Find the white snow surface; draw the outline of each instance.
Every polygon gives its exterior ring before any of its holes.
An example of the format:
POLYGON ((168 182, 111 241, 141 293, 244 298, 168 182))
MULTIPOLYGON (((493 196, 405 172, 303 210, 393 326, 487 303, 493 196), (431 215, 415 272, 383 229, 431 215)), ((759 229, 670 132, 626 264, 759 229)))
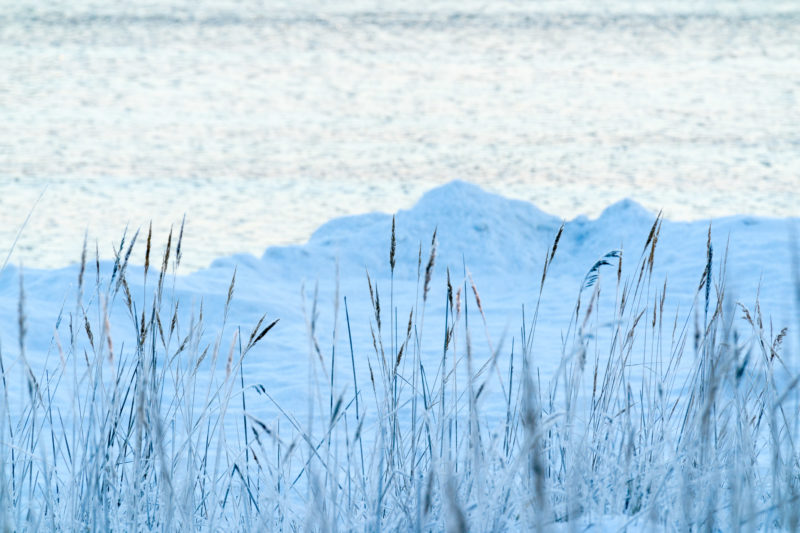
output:
MULTIPOLYGON (((441 356, 448 270, 454 290, 462 289, 461 304, 468 305, 473 354, 481 367, 497 351, 499 368, 507 368, 512 342, 519 346, 523 307, 529 321, 537 300, 544 258, 549 254, 562 221, 529 203, 491 194, 474 185, 457 181, 427 192, 412 209, 396 212, 396 265, 393 282, 389 263, 392 214, 374 213, 336 219, 320 227, 304 245, 269 247, 260 258, 248 255, 219 258, 207 269, 165 279, 164 317, 177 305, 179 338, 202 310, 206 339, 210 344, 221 334, 219 367, 224 369, 233 331, 240 326, 245 340, 262 314, 280 321, 243 361, 244 387, 263 386, 275 403, 253 393, 248 400, 248 412, 266 421, 281 418, 279 407, 301 419, 329 384, 330 365, 334 366, 334 390, 348 392, 352 381, 346 315, 350 320, 355 364, 360 383, 369 383, 369 363, 378 367, 370 328, 377 328, 366 272, 380 300, 384 342, 390 342, 387 323, 395 319, 402 333, 415 303, 425 319, 417 318, 423 359, 432 370, 441 356), (436 253, 430 289, 423 306, 424 279, 435 231, 436 253), (232 306, 223 326, 226 299, 233 274, 236 278, 232 306), (311 322, 322 354, 323 373, 309 336, 311 322), (471 287, 473 280, 480 297, 485 327, 471 287)), ((702 317, 703 303, 696 295, 707 261, 707 240, 710 228, 715 280, 726 270, 726 297, 754 310, 757 297, 774 336, 783 326, 796 327, 800 316, 796 259, 798 219, 737 216, 710 221, 684 222, 663 221, 655 253, 655 268, 647 298, 658 298, 666 280, 665 316, 676 316, 677 329, 693 327, 693 315, 702 317)), ((562 356, 569 351, 567 330, 578 299, 593 291, 582 290, 588 270, 609 251, 622 250, 622 280, 637 276, 636 267, 657 216, 630 199, 609 206, 597 219, 579 217, 566 222, 542 294, 532 353, 543 386, 557 373, 562 356)), ((20 308, 25 326, 25 355, 34 375, 41 376, 63 364, 58 347, 69 339, 70 314, 76 315, 79 264, 57 270, 30 270, 9 264, 0 274, 0 341, 12 403, 24 399, 23 359, 19 348, 20 308)), ((121 292, 112 302, 103 301, 114 267, 112 261, 87 260, 81 305, 88 309, 95 338, 103 328, 102 308, 109 308, 110 333, 117 358, 136 342, 121 292)), ((601 267, 594 334, 602 344, 618 290, 616 265, 601 267)), ((137 309, 147 308, 156 288, 160 259, 153 259, 146 284, 143 266, 128 267, 127 278, 137 309)), ((504 414, 504 398, 490 368, 479 410, 491 428, 504 414)), ((624 516, 593 517, 586 530, 612 531, 627 527, 649 529, 644 523, 631 524, 624 516)), ((797 335, 784 345, 783 362, 795 368, 797 335)), ((66 402, 72 392, 66 379, 56 391, 66 402)), ((165 242, 154 236, 154 251, 163 252, 165 242)), ((80 330, 77 354, 89 340, 80 330)), ((695 361, 684 356, 683 376, 695 361)), ((201 369, 208 378, 212 365, 207 359, 201 369)), ((366 418, 374 407, 363 400, 366 418)), ((140 231, 137 246, 145 245, 140 231)))
MULTIPOLYGON (((233 301, 227 320, 225 340, 239 325, 246 336, 263 313, 280 322, 244 361, 246 385, 262 384, 287 411, 306 412, 310 354, 308 318, 312 311, 314 292, 318 288, 315 331, 325 357, 333 353, 332 335, 336 316, 335 353, 347 358, 335 364, 336 379, 343 389, 352 381, 343 299, 347 298, 357 371, 368 380, 367 359, 374 356, 370 327, 374 321, 367 280, 367 271, 380 296, 383 327, 390 321, 390 276, 389 255, 392 214, 372 213, 332 220, 318 229, 304 245, 269 247, 261 258, 244 254, 218 259, 209 268, 166 280, 170 307, 179 301, 179 329, 186 326, 202 305, 206 332, 213 338, 219 331, 231 276, 237 272, 233 301)), ((467 287, 476 356, 485 360, 499 345, 501 362, 509 355, 512 337, 518 343, 523 305, 530 314, 536 302, 543 261, 562 222, 529 203, 491 194, 472 184, 455 181, 426 193, 413 208, 396 213, 397 250, 393 302, 401 332, 411 309, 421 293, 434 230, 437 246, 431 289, 426 302, 422 343, 426 357, 439 358, 443 331, 447 268, 455 287, 467 287), (479 293, 486 320, 485 335, 472 293, 470 275, 479 293), (418 267, 423 280, 417 283, 418 267)), ((792 272, 793 229, 798 227, 798 218, 778 219, 742 215, 710 221, 678 222, 664 220, 655 254, 657 289, 667 282, 666 317, 678 313, 682 321, 689 313, 706 264, 707 233, 711 229, 716 279, 723 257, 727 254, 727 295, 752 309, 758 294, 762 311, 771 318, 774 331, 796 324, 795 284, 792 272)), ((657 216, 630 199, 609 206, 596 220, 580 216, 566 223, 542 296, 534 354, 543 379, 556 369, 562 354, 562 341, 586 273, 598 258, 613 250, 623 250, 623 277, 630 275, 657 216)), ((5 362, 18 360, 20 278, 23 284, 27 359, 36 373, 59 361, 54 330, 60 342, 69 337, 67 316, 75 309, 79 264, 57 270, 31 270, 9 265, 0 275, 0 339, 5 362)), ((113 346, 132 345, 130 321, 120 296, 109 305, 113 346)), ((128 279, 134 299, 150 298, 157 282, 153 266, 145 289, 142 266, 128 268, 128 279)), ((616 277, 616 266, 601 268, 601 305, 613 306, 616 277)), ((87 263, 83 305, 102 308, 93 285, 98 277, 94 259, 87 263)), ((114 263, 99 262, 100 286, 108 283, 114 263)), ((277 416, 274 406, 250 406, 266 418, 277 416)), ((489 394, 484 401, 487 414, 503 400, 489 394)), ((164 244, 154 235, 154 251, 163 252, 164 244)), ((786 346, 788 361, 797 346, 786 346)), ((137 246, 145 245, 141 232, 137 246)))

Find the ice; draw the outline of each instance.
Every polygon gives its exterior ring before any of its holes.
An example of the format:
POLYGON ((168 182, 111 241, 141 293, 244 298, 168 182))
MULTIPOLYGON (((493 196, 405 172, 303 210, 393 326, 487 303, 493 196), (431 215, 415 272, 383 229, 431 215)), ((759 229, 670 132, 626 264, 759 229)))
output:
MULTIPOLYGON (((771 340, 784 326, 796 327, 795 280, 792 273, 792 231, 799 219, 734 216, 711 221, 677 222, 663 219, 630 199, 616 202, 594 219, 583 216, 564 222, 526 202, 503 197, 459 180, 430 190, 412 208, 395 212, 397 265, 393 273, 389 261, 393 214, 370 213, 331 220, 313 233, 305 244, 269 247, 260 258, 247 254, 218 258, 210 267, 174 277, 169 262, 160 309, 164 318, 175 314, 179 341, 202 312, 204 329, 197 342, 219 347, 220 358, 200 365, 200 383, 229 371, 235 333, 245 341, 261 315, 279 322, 243 360, 241 378, 248 395, 247 413, 263 421, 285 420, 286 413, 303 420, 313 404, 317 427, 325 424, 325 388, 351 398, 354 371, 362 386, 379 377, 380 361, 371 337, 378 327, 369 284, 381 302, 382 337, 389 352, 393 323, 403 336, 410 311, 415 311, 420 363, 430 371, 429 381, 438 379, 446 312, 446 274, 469 316, 471 352, 480 380, 480 422, 490 429, 503 424, 506 403, 499 372, 508 372, 512 342, 519 360, 523 307, 529 322, 536 307, 544 259, 551 256, 553 240, 563 222, 564 228, 542 292, 531 359, 545 391, 565 378, 564 368, 584 351, 597 358, 596 343, 607 343, 615 329, 615 295, 619 295, 616 258, 608 252, 622 251, 622 280, 637 278, 637 263, 653 251, 644 245, 656 222, 661 219, 651 278, 638 298, 642 305, 659 298, 666 282, 667 294, 662 315, 689 343, 696 323, 706 323, 703 292, 697 290, 707 264, 709 230, 713 252, 711 297, 715 299, 724 269, 728 302, 740 302, 754 313, 757 296, 771 340), (579 301, 583 314, 590 304, 597 310, 586 332, 574 310, 579 301), (594 284, 586 284, 588 271, 603 256, 611 257, 594 284), (430 290, 425 292, 425 271, 430 259, 434 230, 436 251, 430 290), (352 336, 355 369, 351 369, 347 315, 352 336), (231 309, 225 309, 234 275, 231 309)), ((138 331, 132 328, 123 292, 108 291, 115 263, 91 259, 91 242, 79 306, 77 296, 80 265, 51 270, 30 269, 11 264, 0 275, 0 339, 7 376, 11 411, 25 400, 25 365, 42 380, 65 366, 63 350, 69 353, 70 326, 77 329, 75 355, 110 336, 115 358, 130 356, 138 331), (25 360, 19 354, 20 285, 24 290, 25 360), (94 331, 93 341, 82 331, 86 326, 94 331), (87 324, 72 319, 86 312, 87 324), (103 325, 107 308, 110 325, 103 325)), ((152 307, 164 244, 156 236, 147 280, 142 265, 127 266, 126 277, 137 314, 152 307)), ((666 394, 682 396, 699 359, 688 354, 676 365, 677 373, 664 385, 666 394)), ((647 382, 644 371, 651 362, 634 347, 627 385, 635 387, 647 382)), ((667 334, 657 352, 647 352, 654 340, 637 336, 633 343, 644 354, 673 350, 675 338, 667 334)), ((790 335, 782 350, 782 366, 797 369, 795 339, 790 335)), ((365 393, 360 413, 369 425, 378 423, 375 400, 365 393)), ((616 529, 629 518, 600 516, 593 527, 616 529)), ((69 405, 73 383, 65 378, 55 395, 69 405)), ((789 384, 788 377, 774 376, 779 391, 789 384)), ((409 405, 398 407, 401 418, 410 416, 409 405)), ((735 310, 736 325, 743 326, 742 312, 735 310)), ((452 342, 467 342, 460 329, 452 342)), ((581 429, 582 411, 572 426, 581 429)), ((640 516, 632 528, 648 522, 640 516)), ((140 231, 138 245, 145 244, 140 231)))
MULTIPOLYGON (((306 386, 307 326, 302 310, 301 287, 305 286, 308 308, 315 284, 319 285, 320 336, 326 340, 331 332, 338 264, 339 294, 348 297, 358 352, 371 349, 368 327, 370 312, 367 271, 380 291, 388 321, 390 214, 370 213, 335 219, 321 226, 304 245, 269 247, 260 258, 245 254, 217 259, 209 268, 176 277, 175 288, 184 312, 198 311, 201 299, 206 317, 221 317, 231 277, 236 269, 235 299, 227 323, 248 327, 263 313, 282 320, 269 337, 262 354, 245 363, 267 385, 276 371, 287 388, 306 386), (292 358, 285 357, 274 347, 291 347, 292 358)), ((455 181, 426 193, 413 208, 396 212, 397 259, 394 288, 400 322, 407 319, 408 308, 418 295, 417 272, 420 265, 423 277, 430 251, 433 232, 437 231, 437 250, 427 319, 439 337, 445 273, 449 268, 454 285, 462 285, 469 271, 480 293, 492 338, 514 335, 519 327, 522 306, 534 306, 544 258, 562 221, 528 203, 492 194, 466 182, 455 181)), ((710 224, 715 258, 721 261, 727 249, 728 288, 736 299, 752 306, 758 290, 762 307, 769 310, 778 324, 792 321, 791 227, 798 219, 740 216, 711 221, 681 222, 664 221, 656 252, 656 280, 668 279, 671 304, 689 307, 705 266, 707 233, 710 224)), ((565 328, 583 278, 596 260, 611 250, 624 250, 623 266, 637 261, 656 215, 630 199, 608 206, 596 220, 581 216, 566 222, 544 295, 548 313, 540 315, 538 328, 552 336, 554 359, 560 356, 559 336, 565 328)), ((52 340, 54 324, 62 307, 68 314, 74 304, 79 266, 53 270, 26 269, 10 264, 0 277, 2 340, 6 357, 15 352, 20 271, 24 280, 28 359, 41 365, 52 340)), ((128 267, 132 294, 150 296, 142 287, 141 267, 128 267)), ((87 284, 97 277, 93 258, 87 266, 87 284)), ((102 261, 100 278, 107 280, 113 263, 102 261)), ((125 314, 118 304, 114 323, 126 324, 125 314)), ((337 349, 346 350, 345 340, 340 333, 337 349)), ((164 249, 155 237, 154 254, 164 249)), ((116 343, 126 336, 122 327, 116 343)))

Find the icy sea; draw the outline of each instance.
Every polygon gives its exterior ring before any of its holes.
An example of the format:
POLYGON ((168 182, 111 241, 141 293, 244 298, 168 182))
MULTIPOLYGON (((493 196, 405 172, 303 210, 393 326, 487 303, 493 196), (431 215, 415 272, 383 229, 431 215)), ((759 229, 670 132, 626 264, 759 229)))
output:
MULTIPOLYGON (((624 343, 635 357, 619 364, 627 386, 613 420, 622 420, 635 396, 684 401, 698 373, 705 323, 728 316, 721 346, 735 354, 735 376, 755 385, 766 377, 788 412, 798 412, 800 258, 800 6, 795 2, 485 2, 161 1, 0 1, 0 358, 2 377, 0 483, 11 478, 11 492, 36 486, 0 511, 0 519, 29 524, 22 502, 50 505, 39 493, 73 495, 69 481, 49 493, 50 470, 83 475, 68 445, 101 403, 94 395, 117 390, 113 371, 134 372, 148 342, 151 368, 175 380, 162 391, 173 428, 213 404, 212 384, 224 382, 237 401, 216 437, 239 451, 243 413, 300 442, 334 421, 334 394, 344 400, 345 421, 327 451, 345 449, 361 415, 367 444, 380 453, 384 411, 374 384, 398 369, 434 383, 445 375, 443 352, 461 363, 452 383, 483 379, 474 401, 488 443, 500 443, 496 429, 510 418, 505 383, 521 398, 520 345, 527 339, 539 390, 551 395, 550 423, 559 424, 553 402, 575 360, 616 355, 620 323, 631 329, 624 343), (49 438, 20 440, 37 422, 59 428, 49 438), (275 324, 254 349, 241 347, 266 325, 275 324), (183 376, 207 395, 178 394, 183 376), (27 408, 47 404, 47 420, 27 408), (652 382, 666 366, 671 379, 652 382)), ((752 468, 758 527, 768 531, 780 514, 771 488, 766 430, 756 430, 755 452, 734 464, 752 468)), ((659 497, 650 513, 599 506, 575 525, 647 531, 659 497)), ((667 524, 682 524, 676 497, 685 493, 670 464, 657 462, 648 475, 670 484, 667 524)), ((589 373, 574 378, 578 430, 594 391, 589 373)), ((294 526, 305 523, 306 499, 298 490, 286 500, 294 526)), ((306 475, 304 463, 283 463, 278 437, 278 481, 306 475)), ((391 409, 407 422, 414 404, 431 400, 400 385, 408 402, 391 409)), ((137 511, 119 518, 118 530, 146 529, 137 511)), ((61 511, 90 531, 96 524, 67 506, 61 511)), ((468 516, 477 525, 486 517, 479 497, 468 516)), ((129 471, 135 460, 108 461, 113 472, 129 471)), ((189 524, 195 517, 190 483, 184 501, 189 524)), ((798 420, 793 413, 783 435, 797 436, 798 420)), ((456 456, 461 408, 455 407, 456 456)), ((121 483, 125 498, 140 494, 121 483)), ((371 470, 384 470, 375 452, 371 470)), ((720 455, 719 475, 730 457, 720 455)), ((716 482, 700 479, 703 492, 716 482)))
POLYGON ((141 227, 151 221, 160 237, 187 215, 184 269, 207 267, 215 258, 241 252, 260 255, 268 245, 303 243, 318 226, 336 216, 411 207, 429 188, 459 179, 479 184, 490 191, 525 200, 558 217, 597 216, 612 202, 628 197, 672 219, 691 220, 737 214, 783 216, 798 215, 800 163, 800 9, 796 2, 720 1, 485 2, 476 0, 387 2, 263 1, 77 1, 0 0, 0 249, 6 250, 42 191, 47 187, 12 258, 31 267, 57 267, 78 261, 85 231, 107 259, 126 225, 141 227))

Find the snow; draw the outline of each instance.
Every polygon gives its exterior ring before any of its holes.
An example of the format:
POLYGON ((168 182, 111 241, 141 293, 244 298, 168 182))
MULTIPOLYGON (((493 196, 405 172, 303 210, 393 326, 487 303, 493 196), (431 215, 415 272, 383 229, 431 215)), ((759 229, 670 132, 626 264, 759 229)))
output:
MULTIPOLYGON (((437 244, 433 278, 425 306, 422 358, 434 367, 440 356, 444 327, 447 269, 454 287, 469 293, 474 279, 487 322, 484 330, 470 294, 470 322, 478 366, 497 348, 501 368, 506 368, 513 338, 518 347, 523 305, 529 319, 536 304, 543 263, 562 221, 526 202, 502 197, 465 182, 456 181, 427 192, 413 208, 396 212, 397 264, 394 273, 392 302, 398 316, 390 316, 391 273, 389 260, 392 214, 371 213, 332 220, 319 228, 304 245, 269 247, 260 258, 245 254, 216 259, 210 267, 165 281, 170 309, 179 301, 179 330, 197 317, 202 303, 206 334, 212 340, 221 328, 231 277, 236 276, 234 295, 221 345, 225 354, 236 326, 246 337, 261 315, 281 321, 243 361, 245 386, 261 384, 282 408, 299 416, 309 409, 309 381, 324 382, 328 377, 310 377, 315 358, 308 339, 315 289, 318 297, 314 331, 328 366, 330 353, 342 354, 335 368, 336 390, 347 390, 352 380, 343 298, 347 299, 357 373, 362 384, 369 381, 369 362, 377 369, 369 325, 375 323, 366 273, 381 297, 383 326, 396 319, 402 332, 410 311, 421 298, 434 230, 437 244)), ((792 264, 792 228, 798 228, 798 218, 782 219, 741 215, 710 221, 680 222, 664 220, 655 252, 654 297, 667 279, 666 317, 690 311, 705 268, 709 226, 717 270, 726 255, 728 294, 751 309, 757 297, 775 332, 786 326, 797 327, 792 264)), ((581 216, 566 222, 545 286, 537 324, 535 362, 544 382, 554 376, 566 348, 563 343, 584 278, 596 260, 612 250, 623 250, 623 272, 631 276, 657 215, 631 200, 624 200, 607 207, 596 220, 581 216)), ((61 342, 69 338, 68 317, 75 307, 79 264, 59 269, 35 270, 9 264, 0 275, 0 341, 7 368, 21 368, 18 345, 20 277, 23 283, 27 360, 37 375, 59 363, 54 330, 61 342)), ((103 260, 98 269, 92 259, 87 263, 83 302, 87 309, 99 310, 104 302, 93 284, 107 286, 114 264, 103 260)), ((110 332, 115 348, 133 344, 130 322, 120 293, 110 306, 110 332)), ((157 271, 152 265, 145 285, 143 266, 128 267, 127 277, 133 297, 140 302, 152 297, 157 271)), ((482 415, 494 421, 504 415, 504 403, 496 381, 491 381, 481 402, 482 415)), ((597 306, 611 306, 616 282, 616 265, 600 268, 602 293, 597 306)), ((247 409, 265 421, 280 417, 274 404, 252 402, 247 409)), ((792 364, 798 346, 788 343, 784 360, 792 364)), ((628 520, 614 517, 602 522, 611 530, 628 520)), ((610 326, 598 323, 600 337, 610 326)), ((70 391, 63 384, 60 392, 68 398, 70 391)), ((694 363, 687 356, 684 373, 694 363)), ((163 251, 157 235, 154 250, 163 251)), ((222 356, 217 367, 226 366, 222 356)))
MULTIPOLYGON (((372 350, 368 325, 371 312, 366 275, 367 271, 385 299, 389 297, 389 250, 392 214, 371 213, 331 220, 312 234, 306 245, 269 247, 260 259, 246 254, 217 259, 209 268, 176 277, 176 293, 186 312, 203 301, 205 317, 221 317, 231 278, 236 269, 235 299, 227 323, 250 328, 263 313, 281 320, 253 360, 244 361, 250 375, 286 394, 277 394, 292 406, 297 388, 306 386, 307 326, 302 309, 301 286, 310 300, 315 284, 319 284, 320 341, 330 342, 337 267, 340 295, 348 298, 357 353, 372 350)), ((396 213, 397 257, 394 288, 400 323, 405 319, 417 293, 417 269, 421 251, 423 274, 429 256, 432 233, 437 230, 437 248, 428 315, 437 330, 431 341, 438 346, 443 310, 445 272, 449 267, 454 285, 464 280, 465 265, 479 290, 492 339, 518 332, 523 304, 531 309, 535 303, 543 260, 562 221, 528 203, 488 193, 477 186, 456 180, 426 193, 413 208, 396 213)), ((655 280, 668 279, 672 306, 689 306, 705 267, 707 234, 710 224, 715 257, 721 259, 726 248, 729 291, 741 302, 752 306, 758 290, 761 304, 778 324, 788 324, 792 318, 791 229, 799 220, 737 216, 711 221, 679 222, 664 220, 657 248, 655 280)), ((552 345, 552 361, 541 361, 544 366, 557 365, 561 350, 559 339, 567 325, 583 278, 597 259, 612 250, 624 249, 624 265, 637 260, 656 216, 629 198, 609 206, 596 220, 581 216, 567 222, 548 278, 538 328, 552 345)), ((9 265, 0 277, 0 336, 7 357, 14 352, 18 327, 19 275, 24 275, 28 357, 32 365, 43 364, 53 336, 53 327, 62 308, 71 310, 79 269, 77 264, 58 270, 31 270, 9 265)), ((142 268, 128 267, 132 294, 143 294, 142 268)), ((111 324, 128 322, 122 304, 111 324)), ((101 262, 101 278, 108 278, 113 263, 101 262)), ((339 334, 337 350, 345 351, 347 339, 339 334)), ((114 334, 118 343, 127 333, 124 326, 114 334)), ((94 261, 90 261, 86 277, 95 276, 94 261)), ((164 250, 154 235, 154 252, 164 250)))

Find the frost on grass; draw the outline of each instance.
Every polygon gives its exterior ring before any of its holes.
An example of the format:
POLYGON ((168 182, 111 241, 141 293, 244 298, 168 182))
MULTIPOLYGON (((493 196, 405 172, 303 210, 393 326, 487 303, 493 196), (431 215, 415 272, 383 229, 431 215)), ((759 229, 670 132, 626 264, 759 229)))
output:
MULTIPOLYGON (((495 305, 498 274, 453 253, 454 228, 433 224, 424 241, 411 242, 402 225, 414 211, 386 222, 380 249, 364 252, 383 259, 354 275, 345 256, 340 281, 304 284, 301 311, 278 314, 256 296, 258 284, 253 272, 216 266, 201 283, 175 276, 183 243, 170 235, 159 260, 153 235, 124 237, 111 264, 94 260, 88 246, 78 267, 69 270, 26 276, 10 268, 0 279, 0 287, 16 299, 15 311, 4 313, 0 357, 2 404, 0 408, 0 521, 4 530, 449 530, 454 531, 551 530, 795 530, 798 526, 798 372, 790 356, 797 316, 769 318, 759 298, 740 303, 729 292, 726 251, 714 245, 709 228, 698 258, 687 257, 692 275, 675 282, 658 268, 661 255, 674 262, 675 240, 663 234, 669 223, 658 217, 639 227, 640 239, 576 259, 575 250, 593 233, 585 220, 553 225, 531 210, 550 231, 550 240, 520 254, 537 258, 537 270, 507 278, 515 309, 495 305), (44 338, 36 325, 43 303, 56 301, 55 319, 44 338), (143 242, 147 248, 145 268, 128 265, 131 249, 143 242), (303 376, 261 372, 266 364, 296 365, 303 376)), ((450 190, 483 209, 466 187, 450 190)), ((496 222, 486 226, 508 244, 510 238, 496 222)), ((524 216, 525 207, 514 205, 500 213, 524 216)), ((441 200, 439 193, 422 204, 429 211, 441 200)))

